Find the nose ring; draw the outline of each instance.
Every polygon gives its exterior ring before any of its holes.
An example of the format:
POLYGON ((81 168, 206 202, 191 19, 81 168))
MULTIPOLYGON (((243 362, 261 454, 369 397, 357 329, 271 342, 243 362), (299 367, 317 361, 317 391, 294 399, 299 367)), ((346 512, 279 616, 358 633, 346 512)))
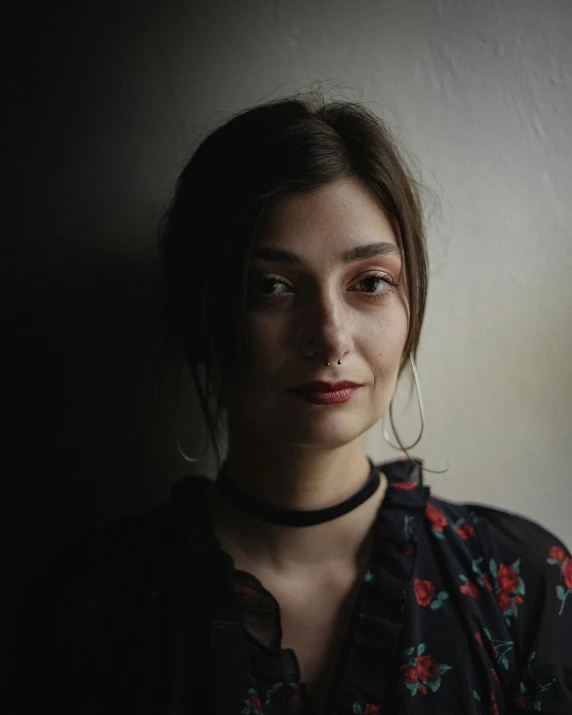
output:
MULTIPOLYGON (((310 343, 314 340, 310 338, 311 339, 306 339, 304 344, 307 345, 312 344, 310 343)), ((341 365, 342 363, 341 357, 337 362, 337 364, 341 365)), ((325 363, 326 366, 330 366, 331 364, 331 362, 327 361, 325 363)))

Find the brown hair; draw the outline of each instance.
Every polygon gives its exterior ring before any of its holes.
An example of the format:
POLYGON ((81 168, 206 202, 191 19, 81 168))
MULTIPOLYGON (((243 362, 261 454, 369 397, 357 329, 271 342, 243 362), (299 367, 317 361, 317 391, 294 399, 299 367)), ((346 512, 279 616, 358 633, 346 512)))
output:
POLYGON ((285 195, 307 192, 342 177, 355 176, 372 189, 390 221, 404 256, 404 273, 410 312, 409 326, 399 375, 405 366, 410 353, 416 356, 425 309, 428 283, 428 264, 419 188, 386 124, 360 102, 336 100, 327 102, 321 94, 316 91, 273 100, 238 113, 219 126, 202 141, 180 175, 173 198, 162 225, 160 244, 164 268, 163 318, 168 329, 163 348, 184 358, 190 370, 219 467, 219 443, 224 403, 225 377, 241 358, 240 327, 246 304, 246 273, 254 231, 263 210, 285 195), (215 395, 213 377, 215 365, 221 378, 215 395), (229 311, 228 294, 241 297, 229 311))

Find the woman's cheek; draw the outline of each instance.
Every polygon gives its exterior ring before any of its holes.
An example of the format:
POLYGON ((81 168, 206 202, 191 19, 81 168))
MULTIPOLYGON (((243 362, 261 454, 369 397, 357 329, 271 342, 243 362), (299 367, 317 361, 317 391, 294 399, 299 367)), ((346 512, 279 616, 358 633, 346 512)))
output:
POLYGON ((276 363, 276 354, 280 349, 279 345, 282 345, 282 333, 280 321, 266 316, 253 316, 246 322, 244 331, 246 364, 250 366, 251 370, 259 373, 269 366, 276 363))
POLYGON ((357 335, 364 336, 370 354, 380 353, 387 358, 401 352, 404 346, 407 335, 407 324, 406 317, 402 310, 381 313, 373 320, 363 321, 357 328, 357 335))

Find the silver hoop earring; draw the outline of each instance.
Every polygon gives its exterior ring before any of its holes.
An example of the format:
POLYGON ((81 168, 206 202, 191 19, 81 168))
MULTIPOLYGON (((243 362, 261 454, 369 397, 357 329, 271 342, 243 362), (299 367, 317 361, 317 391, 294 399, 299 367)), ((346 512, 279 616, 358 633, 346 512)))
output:
MULTIPOLYGON (((185 461, 192 463, 197 463, 204 459, 208 452, 209 442, 208 434, 205 444, 205 447, 202 453, 199 457, 191 457, 186 454, 182 448, 180 442, 179 436, 177 433, 176 442, 178 451, 185 461)), ((181 375, 181 366, 179 362, 179 368, 177 372, 176 385, 175 411, 178 419, 179 413, 179 405, 180 403, 179 398, 181 375)))
POLYGON ((431 469, 414 460, 409 454, 408 450, 417 445, 423 434, 425 423, 425 415, 423 402, 421 393, 419 377, 417 371, 414 359, 411 353, 409 357, 414 377, 421 419, 421 430, 417 439, 411 445, 404 447, 395 427, 393 419, 393 403, 391 399, 389 409, 391 425, 399 445, 395 445, 390 439, 385 428, 385 412, 382 419, 383 435, 387 443, 394 449, 403 451, 407 455, 408 459, 420 468, 421 472, 420 480, 422 485, 422 472, 427 472, 435 474, 444 474, 450 469, 450 462, 443 458, 447 465, 444 469, 439 470, 431 469))
POLYGON ((394 444, 387 433, 385 426, 385 412, 382 419, 383 436, 387 443, 393 448, 397 450, 406 452, 418 444, 423 434, 425 423, 425 414, 418 374, 412 352, 410 353, 409 358, 413 373, 417 394, 418 403, 421 417, 421 430, 417 439, 410 445, 406 447, 403 445, 395 427, 393 417, 393 397, 390 403, 389 408, 390 420, 393 431, 398 441, 398 445, 394 444))
POLYGON ((197 463, 203 460, 206 455, 207 455, 208 451, 208 439, 207 444, 205 449, 201 455, 198 458, 190 457, 185 453, 180 444, 179 439, 177 435, 177 447, 180 454, 187 462, 193 463, 197 463))

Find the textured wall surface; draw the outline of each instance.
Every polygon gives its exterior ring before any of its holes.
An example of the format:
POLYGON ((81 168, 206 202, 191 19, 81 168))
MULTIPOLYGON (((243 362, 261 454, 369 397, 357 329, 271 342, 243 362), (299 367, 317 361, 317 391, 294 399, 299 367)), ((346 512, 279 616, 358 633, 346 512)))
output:
MULTIPOLYGON (((19 267, 14 283, 20 326, 16 363, 27 375, 15 398, 14 421, 24 434, 17 458, 27 467, 17 501, 47 533, 70 521, 66 507, 73 503, 81 521, 151 506, 187 468, 175 449, 176 417, 169 392, 151 409, 146 404, 147 377, 157 339, 155 225, 195 140, 229 112, 324 81, 336 97, 363 99, 386 119, 414 161, 421 178, 440 198, 442 212, 429 211, 430 291, 418 362, 426 413, 425 435, 412 453, 439 469, 442 456, 452 463, 448 474, 426 476, 436 493, 451 499, 483 502, 527 514, 572 544, 572 216, 572 4, 566 0, 358 0, 210 2, 106 4, 30 11, 23 21, 22 78, 15 90, 24 110, 19 120, 19 185, 26 198, 17 205, 24 237, 14 248, 19 267)), ((415 397, 397 403, 396 422, 405 441, 415 436, 419 425, 415 397)), ((394 458, 377 425, 367 436, 368 453, 379 459, 394 458)), ((200 451, 200 437, 187 418, 182 439, 189 451, 200 451)))

